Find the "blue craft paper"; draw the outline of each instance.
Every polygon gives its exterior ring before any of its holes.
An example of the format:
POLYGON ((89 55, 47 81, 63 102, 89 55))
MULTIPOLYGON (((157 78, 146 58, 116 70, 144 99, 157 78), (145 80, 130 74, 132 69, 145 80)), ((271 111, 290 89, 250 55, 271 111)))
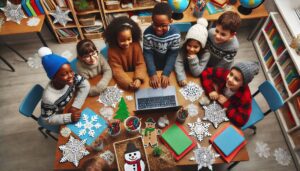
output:
POLYGON ((241 135, 231 126, 230 126, 227 128, 215 138, 214 142, 224 154, 226 156, 230 155, 245 139, 242 135, 241 135))
POLYGON ((93 124, 96 123, 98 123, 102 125, 97 129, 93 127, 93 128, 95 132, 94 137, 89 136, 88 131, 88 129, 85 135, 79 136, 79 131, 83 128, 79 128, 75 126, 76 123, 72 123, 67 125, 68 128, 70 128, 70 130, 78 136, 81 140, 85 139, 87 140, 86 143, 87 145, 91 145, 101 134, 107 127, 107 123, 102 117, 98 115, 92 110, 88 108, 87 108, 82 111, 80 120, 77 123, 79 122, 83 123, 82 124, 86 122, 83 119, 83 114, 86 114, 90 120, 92 116, 97 116, 97 122, 93 122, 93 124))

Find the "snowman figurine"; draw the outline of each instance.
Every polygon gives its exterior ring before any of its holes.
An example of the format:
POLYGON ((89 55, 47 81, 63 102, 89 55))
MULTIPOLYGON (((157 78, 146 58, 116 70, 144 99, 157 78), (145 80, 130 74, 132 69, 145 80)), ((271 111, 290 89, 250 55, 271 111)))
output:
POLYGON ((127 145, 127 146, 126 150, 124 154, 125 159, 124 170, 127 171, 144 171, 145 169, 145 164, 143 160, 141 158, 141 154, 140 152, 133 143, 129 142, 127 145))

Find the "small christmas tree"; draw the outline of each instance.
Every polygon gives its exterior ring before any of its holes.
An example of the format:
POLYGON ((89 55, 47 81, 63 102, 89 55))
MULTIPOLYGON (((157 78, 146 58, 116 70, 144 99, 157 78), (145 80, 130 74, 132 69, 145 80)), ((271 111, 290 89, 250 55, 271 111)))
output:
POLYGON ((129 117, 129 112, 127 106, 123 97, 122 97, 119 104, 118 109, 115 116, 114 115, 114 119, 118 119, 122 122, 127 118, 129 117))

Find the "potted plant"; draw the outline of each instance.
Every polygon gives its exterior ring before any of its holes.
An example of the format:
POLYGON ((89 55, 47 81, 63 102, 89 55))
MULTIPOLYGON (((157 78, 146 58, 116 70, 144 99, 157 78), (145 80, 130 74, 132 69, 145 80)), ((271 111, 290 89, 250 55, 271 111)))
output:
POLYGON ((93 0, 73 0, 74 4, 75 10, 79 12, 90 10, 95 9, 95 5, 93 0))

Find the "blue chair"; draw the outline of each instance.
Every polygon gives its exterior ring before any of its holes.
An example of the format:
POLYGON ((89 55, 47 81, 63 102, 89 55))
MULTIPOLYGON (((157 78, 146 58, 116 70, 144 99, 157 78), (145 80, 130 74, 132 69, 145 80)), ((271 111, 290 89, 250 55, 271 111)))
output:
POLYGON ((21 103, 19 107, 19 112, 23 115, 27 117, 31 117, 33 119, 39 124, 39 128, 38 129, 45 137, 45 138, 49 137, 46 135, 48 135, 52 138, 57 141, 57 138, 52 135, 51 132, 58 133, 59 131, 59 126, 57 125, 47 125, 42 122, 41 116, 39 117, 33 115, 33 113, 37 105, 41 99, 43 94, 44 89, 41 85, 37 84, 36 84, 25 97, 21 103), (45 133, 44 131, 45 129, 45 133))
POLYGON ((256 133, 256 128, 255 124, 262 120, 263 118, 269 114, 269 113, 274 112, 278 109, 283 106, 284 102, 280 94, 275 87, 270 81, 266 80, 259 86, 257 91, 252 95, 252 111, 250 115, 250 117, 248 121, 241 129, 244 130, 248 128, 253 129, 254 133, 255 135, 256 133), (269 108, 270 109, 265 112, 263 112, 258 104, 254 98, 258 93, 261 93, 267 102, 269 108))
POLYGON ((103 55, 106 60, 108 60, 108 45, 105 46, 105 47, 101 49, 100 53, 103 55))
POLYGON ((176 27, 177 27, 177 30, 178 28, 180 32, 187 32, 192 25, 190 22, 184 22, 182 23, 173 23, 172 25, 176 27))

